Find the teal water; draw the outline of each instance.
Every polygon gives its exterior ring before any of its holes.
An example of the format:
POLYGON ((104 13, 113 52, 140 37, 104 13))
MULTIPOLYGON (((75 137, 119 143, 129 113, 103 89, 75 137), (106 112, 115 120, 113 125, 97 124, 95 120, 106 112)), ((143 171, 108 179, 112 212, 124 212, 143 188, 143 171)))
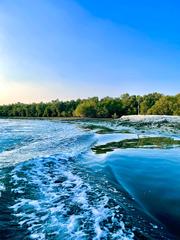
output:
POLYGON ((129 127, 120 126, 117 121, 62 121, 18 120, 0 120, 0 233, 1 239, 66 239, 95 239, 179 239, 180 205, 180 151, 179 147, 156 149, 141 148, 137 149, 120 149, 104 154, 96 154, 90 149, 95 145, 142 136, 166 136, 179 139, 179 133, 168 128, 162 131, 158 128, 138 130, 133 126, 129 127), (115 129, 115 132, 99 134, 94 130, 85 128, 88 123, 115 129), (132 133, 117 133, 117 130, 128 129, 132 133))

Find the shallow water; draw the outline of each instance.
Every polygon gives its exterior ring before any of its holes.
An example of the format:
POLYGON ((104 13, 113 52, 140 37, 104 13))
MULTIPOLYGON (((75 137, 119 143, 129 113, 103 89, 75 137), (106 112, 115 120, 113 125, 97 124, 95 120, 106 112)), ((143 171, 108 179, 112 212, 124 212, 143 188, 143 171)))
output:
POLYGON ((140 135, 172 137, 179 140, 179 134, 174 131, 161 131, 157 129, 143 131, 130 127, 119 126, 116 121, 81 121, 73 122, 69 121, 21 120, 0 120, 0 209, 0 236, 4 239, 79 239, 178 239, 180 235, 178 224, 180 220, 180 151, 179 147, 164 149, 120 149, 104 154, 97 155, 90 149, 95 145, 105 144, 109 142, 133 138, 140 135), (85 126, 91 124, 116 130, 110 133, 102 131, 97 134, 93 129, 87 129, 85 126), (120 133, 122 129, 129 130, 129 133, 120 133))

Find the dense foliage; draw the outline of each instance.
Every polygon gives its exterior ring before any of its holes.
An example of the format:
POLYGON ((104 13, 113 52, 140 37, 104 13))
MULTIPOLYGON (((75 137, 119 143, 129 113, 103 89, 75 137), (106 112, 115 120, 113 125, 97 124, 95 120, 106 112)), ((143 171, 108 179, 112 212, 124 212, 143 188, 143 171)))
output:
POLYGON ((124 94, 117 98, 106 97, 101 99, 99 99, 96 97, 80 100, 62 101, 57 100, 47 103, 38 103, 26 104, 20 103, 5 105, 0 106, 0 117, 69 117, 73 117, 108 118, 114 118, 119 117, 123 115, 141 114, 174 115, 180 115, 180 94, 173 96, 167 96, 157 93, 152 93, 143 96, 135 95, 124 94))

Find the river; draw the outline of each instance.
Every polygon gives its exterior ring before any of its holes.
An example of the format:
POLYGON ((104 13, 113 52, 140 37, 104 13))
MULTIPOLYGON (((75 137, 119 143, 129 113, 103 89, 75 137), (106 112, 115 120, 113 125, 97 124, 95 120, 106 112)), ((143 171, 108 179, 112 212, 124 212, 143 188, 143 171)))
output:
POLYGON ((180 221, 180 151, 179 144, 169 142, 164 145, 158 145, 157 141, 164 141, 169 138, 180 141, 179 129, 170 124, 164 124, 153 127, 121 124, 116 120, 79 120, 75 121, 49 120, 35 120, 1 119, 0 124, 0 235, 3 240, 49 239, 58 240, 91 240, 110 239, 114 240, 147 239, 180 239, 179 225, 180 221), (141 145, 138 139, 146 137, 148 141, 152 137, 156 144, 141 145), (123 147, 113 147, 106 144, 125 140, 123 147), (138 144, 132 145, 131 140, 138 141, 138 144), (96 152, 95 146, 100 146, 96 152))

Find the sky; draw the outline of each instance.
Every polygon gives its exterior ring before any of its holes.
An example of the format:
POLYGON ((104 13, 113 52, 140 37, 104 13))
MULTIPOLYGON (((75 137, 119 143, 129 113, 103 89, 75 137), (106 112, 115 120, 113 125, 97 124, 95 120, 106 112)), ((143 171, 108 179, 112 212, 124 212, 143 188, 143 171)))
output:
POLYGON ((17 102, 23 102, 27 103, 45 101, 45 102, 55 99, 66 100, 96 96, 103 97, 108 96, 117 97, 126 92, 133 94, 145 94, 156 91, 166 94, 176 94, 180 92, 180 2, 176 0, 169 1, 145 0, 32 0, 0 0, 0 104, 5 104, 17 102))

